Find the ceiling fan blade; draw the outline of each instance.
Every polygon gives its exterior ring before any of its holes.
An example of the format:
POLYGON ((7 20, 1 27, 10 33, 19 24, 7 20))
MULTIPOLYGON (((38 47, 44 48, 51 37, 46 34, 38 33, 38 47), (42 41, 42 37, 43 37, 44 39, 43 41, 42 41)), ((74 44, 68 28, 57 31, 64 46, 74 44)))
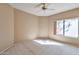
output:
POLYGON ((56 10, 54 9, 46 9, 49 10, 56 10))
POLYGON ((45 4, 45 7, 49 7, 47 6, 51 5, 51 3, 40 3, 34 7, 43 7, 45 4))
POLYGON ((46 3, 46 7, 49 7, 51 4, 52 3, 46 3))
POLYGON ((41 3, 35 6, 36 7, 42 7, 44 5, 41 3))
POLYGON ((37 13, 41 12, 41 10, 43 9, 40 9, 35 12, 37 13))

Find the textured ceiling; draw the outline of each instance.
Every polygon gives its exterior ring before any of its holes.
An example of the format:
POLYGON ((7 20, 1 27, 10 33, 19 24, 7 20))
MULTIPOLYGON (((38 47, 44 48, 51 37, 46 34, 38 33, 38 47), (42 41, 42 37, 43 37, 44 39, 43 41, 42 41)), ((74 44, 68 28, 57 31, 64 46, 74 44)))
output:
POLYGON ((53 10, 48 10, 44 11, 40 8, 42 7, 35 7, 40 3, 10 3, 11 6, 15 8, 29 13, 39 16, 48 16, 56 14, 62 12, 69 10, 74 9, 79 7, 79 3, 52 3, 48 4, 48 8, 51 9, 55 9, 53 10))

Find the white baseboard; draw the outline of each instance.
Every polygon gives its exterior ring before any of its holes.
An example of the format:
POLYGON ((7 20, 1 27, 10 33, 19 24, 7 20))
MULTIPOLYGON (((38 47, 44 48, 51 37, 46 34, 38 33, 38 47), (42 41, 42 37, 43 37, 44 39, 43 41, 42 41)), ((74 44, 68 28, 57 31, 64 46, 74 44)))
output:
POLYGON ((13 44, 12 44, 5 49, 0 52, 0 55, 7 50, 13 46, 15 45, 13 44))

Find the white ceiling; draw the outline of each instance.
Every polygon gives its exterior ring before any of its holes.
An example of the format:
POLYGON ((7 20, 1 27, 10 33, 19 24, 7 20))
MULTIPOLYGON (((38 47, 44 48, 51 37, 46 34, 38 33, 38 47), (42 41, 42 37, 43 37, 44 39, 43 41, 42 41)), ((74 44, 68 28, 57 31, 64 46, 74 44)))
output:
POLYGON ((34 7, 36 6, 40 3, 10 3, 11 6, 17 9, 19 9, 26 12, 39 16, 48 16, 52 15, 65 11, 70 10, 76 8, 78 8, 79 7, 79 3, 52 3, 48 5, 48 8, 51 9, 56 9, 54 10, 46 10, 45 12, 39 7, 34 7))

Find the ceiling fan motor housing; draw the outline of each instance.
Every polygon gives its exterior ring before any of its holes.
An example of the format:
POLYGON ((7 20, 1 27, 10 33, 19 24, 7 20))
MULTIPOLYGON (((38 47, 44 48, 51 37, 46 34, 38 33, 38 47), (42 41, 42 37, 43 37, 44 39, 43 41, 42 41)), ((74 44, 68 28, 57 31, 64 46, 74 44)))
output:
POLYGON ((45 10, 47 9, 46 5, 47 4, 43 3, 42 9, 45 10))
POLYGON ((42 7, 43 11, 44 10, 48 9, 46 7, 42 7))

